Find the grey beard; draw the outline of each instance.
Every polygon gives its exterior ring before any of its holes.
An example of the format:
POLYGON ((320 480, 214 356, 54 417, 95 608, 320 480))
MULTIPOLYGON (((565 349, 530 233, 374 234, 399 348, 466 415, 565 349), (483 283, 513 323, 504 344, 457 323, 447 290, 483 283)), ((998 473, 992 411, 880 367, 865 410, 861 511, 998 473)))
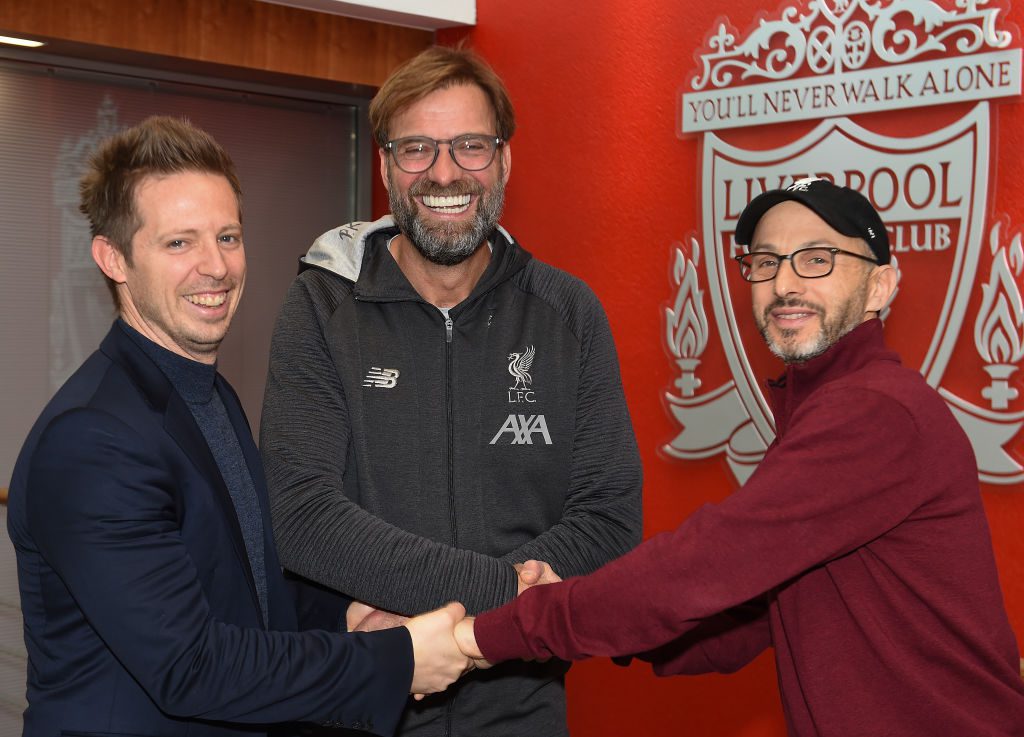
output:
MULTIPOLYGON (((774 341, 767 333, 766 329, 762 327, 761 333, 770 351, 785 363, 800 363, 821 355, 831 346, 823 331, 819 333, 816 340, 810 345, 792 349, 785 348, 774 341)), ((784 332, 782 337, 786 337, 784 332)))
MULTIPOLYGON (((758 328, 770 351, 787 364, 805 362, 823 354, 844 336, 859 325, 863 321, 867 290, 866 284, 852 296, 830 320, 825 321, 814 340, 801 346, 789 346, 778 343, 769 335, 767 328, 770 310, 782 306, 810 306, 797 300, 778 300, 764 310, 764 314, 756 320, 758 328)), ((784 341, 798 331, 782 330, 780 340, 784 341)))
MULTIPOLYGON (((461 227, 455 224, 430 226, 418 215, 414 195, 425 193, 412 187, 406 197, 400 196, 393 182, 389 190, 389 202, 392 214, 399 228, 428 261, 443 266, 453 266, 465 261, 482 245, 495 227, 502 212, 504 199, 504 177, 500 175, 493 188, 479 197, 476 212, 470 225, 461 227)), ((443 191, 439 188, 433 189, 430 194, 442 195, 465 193, 465 188, 456 186, 443 191)))

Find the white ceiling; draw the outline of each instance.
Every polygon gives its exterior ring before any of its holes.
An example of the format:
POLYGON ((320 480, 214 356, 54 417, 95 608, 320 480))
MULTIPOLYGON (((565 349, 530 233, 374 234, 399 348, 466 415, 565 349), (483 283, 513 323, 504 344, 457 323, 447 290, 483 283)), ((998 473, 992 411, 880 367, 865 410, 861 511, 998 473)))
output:
POLYGON ((476 0, 261 0, 266 2, 391 24, 430 30, 449 27, 476 25, 476 0))

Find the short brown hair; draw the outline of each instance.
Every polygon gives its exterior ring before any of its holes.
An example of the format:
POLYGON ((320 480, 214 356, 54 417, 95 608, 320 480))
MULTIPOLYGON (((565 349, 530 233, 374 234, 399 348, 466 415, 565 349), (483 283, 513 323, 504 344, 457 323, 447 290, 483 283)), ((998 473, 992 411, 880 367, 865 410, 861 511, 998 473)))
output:
POLYGON ((394 118, 410 106, 432 92, 464 84, 475 84, 487 95, 494 113, 496 125, 496 135, 506 141, 510 140, 515 130, 515 120, 513 107, 504 84, 495 72, 479 55, 468 49, 434 46, 424 51, 401 66, 388 78, 370 104, 369 115, 374 137, 379 147, 383 148, 390 139, 389 128, 394 118))
MULTIPOLYGON (((90 158, 88 170, 80 182, 80 211, 88 218, 92 237, 105 236, 131 265, 131 240, 142 225, 136 209, 135 194, 140 182, 149 175, 167 175, 191 171, 224 176, 236 194, 241 212, 241 189, 234 165, 229 155, 210 135, 183 119, 165 116, 151 116, 135 126, 122 131, 103 142, 90 158)), ((114 284, 108 277, 107 282, 117 303, 117 296, 114 284)))

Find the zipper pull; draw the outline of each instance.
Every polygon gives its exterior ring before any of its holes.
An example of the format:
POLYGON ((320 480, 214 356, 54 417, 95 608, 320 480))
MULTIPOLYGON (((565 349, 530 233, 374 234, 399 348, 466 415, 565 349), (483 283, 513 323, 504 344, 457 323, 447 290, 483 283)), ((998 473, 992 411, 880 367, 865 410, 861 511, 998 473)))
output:
POLYGON ((446 317, 445 322, 446 338, 446 342, 450 344, 452 340, 453 328, 453 322, 450 317, 446 317))

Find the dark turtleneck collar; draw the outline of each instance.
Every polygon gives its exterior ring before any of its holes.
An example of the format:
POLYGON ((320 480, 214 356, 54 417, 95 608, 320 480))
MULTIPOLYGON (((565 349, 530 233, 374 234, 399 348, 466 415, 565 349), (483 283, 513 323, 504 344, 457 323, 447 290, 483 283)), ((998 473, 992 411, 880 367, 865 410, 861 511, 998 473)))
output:
POLYGON ((146 337, 119 318, 117 323, 133 341, 138 344, 163 372, 180 395, 188 404, 204 404, 210 401, 213 394, 216 375, 216 365, 199 362, 169 351, 146 337))

